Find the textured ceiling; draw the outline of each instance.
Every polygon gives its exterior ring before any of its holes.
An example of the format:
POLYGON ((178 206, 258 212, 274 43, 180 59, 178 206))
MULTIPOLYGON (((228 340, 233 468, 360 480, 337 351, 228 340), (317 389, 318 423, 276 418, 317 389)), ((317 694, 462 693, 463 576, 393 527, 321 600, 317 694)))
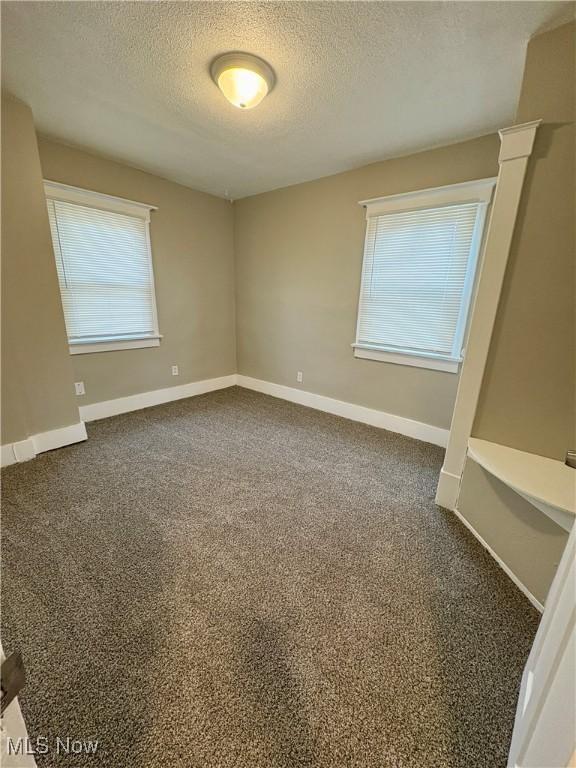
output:
POLYGON ((120 160, 200 190, 236 198, 334 173, 384 158, 487 133, 512 121, 520 88, 527 39, 531 35, 572 15, 571 3, 544 2, 2 2, 3 86, 32 107, 39 132, 120 160), (228 104, 209 78, 208 66, 215 55, 239 48, 267 59, 277 73, 277 86, 258 108, 243 112, 228 104))

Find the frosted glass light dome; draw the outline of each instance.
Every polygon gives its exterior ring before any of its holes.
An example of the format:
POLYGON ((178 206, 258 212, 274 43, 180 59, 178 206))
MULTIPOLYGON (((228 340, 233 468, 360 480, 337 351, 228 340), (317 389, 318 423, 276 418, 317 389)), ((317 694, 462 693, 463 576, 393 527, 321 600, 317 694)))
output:
POLYGON ((211 66, 211 76, 229 102, 240 109, 250 109, 258 105, 272 89, 275 83, 275 76, 271 67, 263 60, 250 54, 240 53, 227 53, 215 59, 211 66))

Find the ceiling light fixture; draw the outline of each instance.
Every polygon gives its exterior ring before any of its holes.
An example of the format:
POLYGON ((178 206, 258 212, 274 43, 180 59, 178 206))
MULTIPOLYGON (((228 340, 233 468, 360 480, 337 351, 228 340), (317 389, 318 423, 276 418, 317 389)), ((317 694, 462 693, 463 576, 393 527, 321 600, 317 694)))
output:
POLYGON ((231 52, 217 57, 212 63, 210 70, 212 78, 229 102, 241 109, 249 109, 257 106, 272 89, 275 83, 275 75, 273 70, 267 62, 253 55, 239 52, 231 52))

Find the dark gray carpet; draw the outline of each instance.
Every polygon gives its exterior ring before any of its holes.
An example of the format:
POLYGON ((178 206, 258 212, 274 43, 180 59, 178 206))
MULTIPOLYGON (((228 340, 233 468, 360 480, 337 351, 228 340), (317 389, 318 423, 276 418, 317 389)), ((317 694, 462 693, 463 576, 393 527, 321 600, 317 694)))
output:
POLYGON ((21 701, 31 734, 99 740, 96 756, 38 758, 39 766, 92 766, 154 768, 428 767, 497 768, 505 765, 520 677, 538 623, 538 614, 454 516, 435 507, 433 499, 443 451, 436 447, 237 388, 89 424, 89 441, 5 470, 3 482, 3 638, 5 650, 22 649, 30 679, 21 701))

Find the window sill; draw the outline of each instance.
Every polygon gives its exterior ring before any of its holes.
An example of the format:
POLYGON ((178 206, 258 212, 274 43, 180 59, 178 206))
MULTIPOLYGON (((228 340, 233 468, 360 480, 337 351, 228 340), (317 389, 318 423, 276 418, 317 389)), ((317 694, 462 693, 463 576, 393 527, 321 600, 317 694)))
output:
POLYGON ((461 360, 406 352, 398 352, 353 344, 355 358, 374 360, 395 364, 410 366, 442 371, 452 373, 458 373, 461 360))
POLYGON ((158 347, 160 343, 161 336, 147 337, 133 339, 122 339, 75 343, 69 344, 70 355, 85 354, 143 348, 158 347))

